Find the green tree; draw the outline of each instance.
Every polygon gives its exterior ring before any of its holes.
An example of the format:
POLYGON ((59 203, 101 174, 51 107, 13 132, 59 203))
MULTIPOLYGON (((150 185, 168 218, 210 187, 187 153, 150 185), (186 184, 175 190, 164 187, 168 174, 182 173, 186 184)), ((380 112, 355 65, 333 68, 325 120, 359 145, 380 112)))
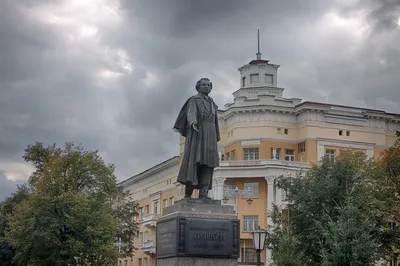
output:
POLYGON ((273 206, 272 216, 272 220, 274 224, 274 227, 267 236, 266 240, 266 244, 271 251, 272 249, 272 258, 274 266, 305 266, 306 264, 302 253, 300 249, 300 244, 297 237, 293 231, 293 225, 287 220, 283 220, 281 213, 277 206, 273 206))
POLYGON ((46 147, 41 143, 27 146, 23 158, 36 168, 29 179, 31 192, 25 201, 17 206, 10 220, 10 229, 6 236, 17 251, 13 260, 20 265, 31 265, 35 266, 44 265, 113 265, 119 255, 117 244, 118 238, 124 233, 122 255, 133 250, 132 240, 136 233, 136 223, 133 218, 137 213, 137 205, 129 199, 129 193, 121 191, 117 186, 113 165, 106 165, 97 151, 85 151, 82 146, 71 143, 66 143, 64 148, 58 148, 54 145, 46 147))
POLYGON ((322 230, 324 240, 321 244, 322 266, 335 266, 339 265, 346 266, 359 266, 370 265, 375 261, 378 244, 376 240, 375 229, 375 222, 370 213, 366 212, 362 202, 357 202, 357 198, 349 194, 346 198, 342 205, 337 207, 338 215, 335 220, 331 219, 326 226, 322 230))
POLYGON ((381 244, 380 249, 380 253, 386 258, 398 256, 396 254, 400 253, 400 232, 399 228, 400 224, 400 152, 400 135, 399 135, 393 146, 389 147, 383 152, 381 157, 375 159, 371 173, 370 183, 370 190, 374 197, 371 207, 375 212, 380 222, 379 227, 381 228, 380 235, 380 240, 381 244))
POLYGON ((349 151, 342 151, 334 163, 324 159, 321 164, 315 166, 302 178, 291 178, 282 180, 277 185, 287 191, 287 198, 289 202, 288 209, 290 213, 290 221, 293 225, 293 232, 299 243, 299 248, 303 253, 308 265, 321 265, 321 246, 325 241, 323 233, 331 221, 336 221, 340 214, 339 210, 336 206, 340 206, 345 202, 348 191, 359 197, 361 201, 369 202, 371 200, 364 183, 368 181, 366 173, 370 168, 370 162, 366 162, 364 153, 349 151))
POLYGON ((27 198, 29 191, 27 185, 22 185, 17 187, 17 190, 11 196, 7 198, 2 202, 0 204, 0 265, 5 266, 15 266, 16 264, 12 262, 12 260, 15 254, 15 249, 11 244, 5 237, 6 233, 10 230, 9 220, 13 213, 13 212, 17 205, 27 198))

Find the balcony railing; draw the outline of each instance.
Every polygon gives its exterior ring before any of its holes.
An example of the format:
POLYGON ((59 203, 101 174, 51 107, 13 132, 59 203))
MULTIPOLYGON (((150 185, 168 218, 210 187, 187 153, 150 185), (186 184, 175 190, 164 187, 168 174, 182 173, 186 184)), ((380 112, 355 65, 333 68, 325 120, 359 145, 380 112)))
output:
POLYGON ((151 240, 147 240, 149 241, 144 242, 140 247, 143 253, 150 254, 155 254, 156 250, 156 245, 155 241, 151 240))
POLYGON ((151 215, 143 216, 142 219, 142 224, 147 227, 156 227, 156 224, 159 218, 159 214, 149 214, 151 215))
POLYGON ((231 167, 252 166, 261 166, 276 165, 293 167, 302 168, 309 168, 311 164, 304 162, 289 161, 283 160, 274 160, 270 159, 272 160, 240 160, 228 161, 230 160, 222 161, 220 163, 220 167, 231 167))

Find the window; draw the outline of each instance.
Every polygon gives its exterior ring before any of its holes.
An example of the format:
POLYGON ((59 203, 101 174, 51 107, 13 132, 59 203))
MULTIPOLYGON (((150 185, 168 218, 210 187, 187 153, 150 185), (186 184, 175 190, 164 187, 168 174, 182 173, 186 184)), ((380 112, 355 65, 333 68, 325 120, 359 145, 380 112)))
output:
POLYGON ((241 251, 241 262, 257 263, 257 255, 256 251, 252 248, 242 248, 241 251))
POLYGON ((246 232, 252 232, 258 229, 258 216, 243 216, 243 231, 246 232))
POLYGON ((250 77, 250 84, 258 84, 259 82, 259 74, 251 74, 250 77))
POLYGON ((230 160, 230 154, 228 151, 225 155, 225 160, 230 160))
POLYGON ((257 148, 245 148, 244 151, 244 160, 258 160, 259 158, 259 149, 257 148))
POLYGON ((231 160, 236 160, 236 154, 234 149, 232 152, 231 150, 231 160))
POLYGON ((343 134, 343 130, 339 130, 339 135, 342 136, 343 134))
POLYGON ((148 262, 147 264, 148 260, 147 258, 144 258, 143 262, 143 266, 148 266, 148 262))
POLYGON ((124 266, 128 266, 128 260, 125 260, 124 262, 124 266))
POLYGON ((288 129, 284 129, 284 134, 288 135, 286 134, 288 134, 288 129))
POLYGON ((298 144, 298 149, 300 153, 303 152, 305 152, 305 142, 302 142, 298 144))
POLYGON ((174 204, 174 197, 170 197, 172 198, 169 198, 169 206, 173 206, 174 204))
POLYGON ((277 133, 280 134, 281 134, 281 128, 277 128, 277 133))
POLYGON ((142 219, 144 214, 143 211, 143 207, 140 207, 139 212, 139 219, 141 220, 142 219))
POLYGON ((336 158, 336 150, 327 149, 325 153, 326 159, 329 160, 327 161, 332 163, 335 162, 336 158))
POLYGON ((142 262, 142 258, 139 258, 138 261, 138 266, 143 266, 142 262))
POLYGON ((147 242, 148 240, 149 232, 147 231, 145 231, 144 234, 143 242, 147 242))
POLYGON ((150 209, 149 205, 146 205, 145 208, 145 214, 146 216, 150 214, 150 209))
POLYGON ((281 149, 279 148, 271 148, 271 159, 280 160, 280 153, 281 149))
POLYGON ((257 182, 245 182, 244 185, 244 190, 247 192, 243 193, 243 198, 258 198, 259 194, 258 187, 259 187, 259 183, 257 182), (249 191, 249 192, 246 191, 250 190, 249 191))
POLYGON ((246 84, 245 83, 246 77, 243 77, 242 80, 242 87, 245 87, 246 84))
POLYGON ((169 207, 168 206, 168 201, 169 200, 165 199, 163 201, 163 208, 169 207))
POLYGON ((158 214, 158 201, 154 201, 153 206, 154 214, 158 214))
POLYGON ((350 136, 350 131, 346 131, 346 136, 350 136))
POLYGON ((165 181, 167 182, 167 185, 171 184, 172 182, 171 178, 170 180, 165 181))
POLYGON ((134 266, 134 262, 133 261, 135 260, 131 259, 130 264, 130 266, 134 266))
POLYGON ((289 149, 285 149, 285 160, 288 161, 294 161, 295 159, 295 150, 289 149))
POLYGON ((265 74, 265 83, 268 84, 273 84, 273 75, 267 74, 265 74))
POLYGON ((142 244, 143 244, 143 232, 140 232, 139 235, 139 243, 142 244))

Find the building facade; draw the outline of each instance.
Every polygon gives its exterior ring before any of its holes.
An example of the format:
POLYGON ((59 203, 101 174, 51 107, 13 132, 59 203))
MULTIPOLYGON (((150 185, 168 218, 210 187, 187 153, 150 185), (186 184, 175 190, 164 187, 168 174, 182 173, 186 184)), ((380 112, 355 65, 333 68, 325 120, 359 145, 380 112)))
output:
MULTIPOLYGON (((384 111, 314 102, 304 102, 297 98, 287 98, 283 96, 284 88, 278 87, 278 72, 279 66, 261 58, 260 52, 256 59, 238 69, 240 73, 240 88, 233 93, 233 102, 226 104, 224 109, 219 111, 219 122, 221 137, 219 148, 221 163, 214 171, 213 186, 210 196, 234 207, 241 222, 241 249, 239 265, 251 265, 256 259, 255 252, 252 248, 252 239, 251 232, 259 227, 266 228, 272 224, 267 211, 275 204, 285 209, 285 195, 276 185, 278 178, 303 176, 312 165, 319 162, 322 157, 326 157, 330 160, 335 160, 342 150, 355 149, 365 152, 367 158, 378 156, 386 148, 392 145, 396 138, 396 131, 400 131, 400 115, 388 113, 384 111)), ((138 249, 132 258, 121 258, 120 263, 124 266, 155 266, 155 229, 157 220, 162 213, 164 207, 172 205, 184 195, 182 186, 175 183, 184 149, 184 138, 180 138, 180 155, 170 159, 122 182, 121 185, 133 192, 134 199, 138 201, 141 207, 139 220, 141 224, 137 245, 138 249)), ((266 265, 270 265, 271 259, 269 250, 262 252, 262 262, 266 265)))

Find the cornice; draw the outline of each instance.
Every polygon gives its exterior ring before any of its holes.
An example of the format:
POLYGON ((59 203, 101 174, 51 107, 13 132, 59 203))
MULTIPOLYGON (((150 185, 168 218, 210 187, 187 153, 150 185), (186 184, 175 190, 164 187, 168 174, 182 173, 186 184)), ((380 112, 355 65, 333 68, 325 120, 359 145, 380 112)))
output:
POLYGON ((168 169, 174 166, 179 164, 179 156, 175 156, 154 166, 142 172, 123 181, 117 184, 119 186, 127 186, 140 181, 144 179, 160 172, 166 169, 168 169))

